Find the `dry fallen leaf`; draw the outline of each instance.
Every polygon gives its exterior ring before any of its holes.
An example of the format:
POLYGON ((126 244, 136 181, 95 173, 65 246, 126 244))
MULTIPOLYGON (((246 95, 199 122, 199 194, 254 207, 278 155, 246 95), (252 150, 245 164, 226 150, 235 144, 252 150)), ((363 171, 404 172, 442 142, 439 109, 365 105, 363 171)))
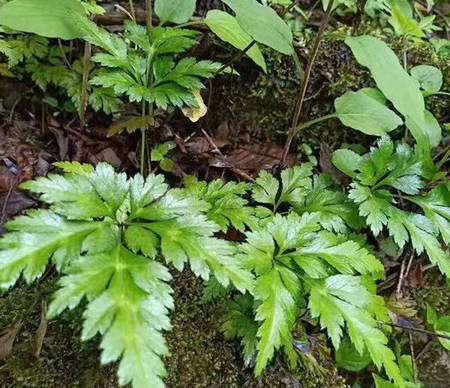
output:
POLYGON ((46 300, 43 300, 41 304, 41 315, 40 324, 37 330, 33 339, 33 344, 32 346, 33 356, 38 359, 42 348, 44 338, 46 334, 47 330, 47 304, 46 300))
POLYGON ((0 360, 5 361, 8 359, 11 354, 14 341, 22 325, 22 321, 19 321, 9 328, 5 329, 4 331, 0 332, 0 360))
POLYGON ((206 115, 207 111, 208 110, 206 105, 205 105, 199 90, 197 90, 193 91, 193 93, 197 102, 198 106, 197 108, 193 107, 194 108, 188 107, 183 107, 182 110, 183 114, 187 117, 193 122, 196 122, 201 118, 206 115))

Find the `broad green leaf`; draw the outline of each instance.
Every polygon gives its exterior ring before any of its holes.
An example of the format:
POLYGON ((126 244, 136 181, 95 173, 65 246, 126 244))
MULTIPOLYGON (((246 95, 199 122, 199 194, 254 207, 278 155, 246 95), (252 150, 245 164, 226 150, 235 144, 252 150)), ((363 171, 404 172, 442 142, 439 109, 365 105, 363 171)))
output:
POLYGON ((357 175, 355 171, 357 170, 362 158, 359 154, 349 149, 340 149, 333 152, 332 159, 334 166, 347 175, 353 178, 357 175))
POLYGON ((370 355, 365 348, 362 354, 361 354, 356 350, 353 344, 349 341, 345 339, 340 345, 335 354, 336 364, 339 368, 342 368, 349 371, 356 372, 363 370, 366 366, 370 364, 371 360, 370 355))
POLYGON ((335 107, 337 116, 343 124, 366 134, 371 135, 382 136, 396 128, 403 123, 402 121, 395 113, 375 99, 369 96, 362 90, 357 92, 348 92, 335 100, 335 107))
POLYGON ((433 115, 432 113, 427 110, 424 110, 424 117, 423 124, 419 125, 415 120, 409 117, 406 118, 405 123, 408 128, 411 132, 417 142, 422 148, 427 149, 435 147, 440 143, 442 136, 442 132, 439 123, 433 115))
MULTIPOLYGON (((435 324, 434 327, 436 332, 443 335, 450 336, 450 316, 444 316, 440 318, 439 318, 435 324)), ((442 345, 445 349, 450 350, 450 340, 444 338, 438 337, 439 340, 442 345)))
POLYGON ((290 56, 293 52, 292 40, 293 39, 291 31, 287 24, 282 20, 274 10, 267 6, 262 5, 255 0, 221 0, 226 4, 235 12, 237 21, 244 31, 248 33, 254 40, 270 47, 277 51, 290 56))
POLYGON ((83 32, 78 26, 76 22, 76 18, 86 18, 85 11, 79 0, 13 0, 0 7, 0 25, 6 26, 15 30, 33 33, 51 38, 74 39, 83 37, 83 32))
POLYGON ((411 7, 407 3, 408 9, 406 13, 405 7, 400 6, 394 2, 391 2, 390 10, 392 15, 389 18, 389 22, 393 27, 397 35, 413 36, 419 38, 425 37, 425 35, 418 22, 413 18, 412 13, 411 7))
MULTIPOLYGON (((233 16, 225 12, 218 10, 210 10, 207 14, 205 22, 212 31, 222 40, 229 43, 239 50, 245 49, 253 40, 240 26, 233 16)), ((264 58, 257 44, 254 44, 246 53, 252 60, 266 72, 267 68, 264 58)))
MULTIPOLYGON (((424 115, 424 101, 420 89, 418 81, 410 76, 403 68, 394 52, 382 41, 373 37, 367 36, 361 36, 359 37, 350 37, 346 38, 345 42, 351 49, 358 62, 362 65, 368 67, 379 89, 393 104, 398 111, 407 119, 413 120, 421 128, 425 120, 424 115)), ((419 142, 423 139, 415 139, 419 142)))
POLYGON ((167 22, 171 22, 179 24, 187 22, 193 15, 195 10, 196 0, 156 0, 154 5, 155 9, 155 13, 159 16, 161 25, 162 24, 167 22))
POLYGON ((412 68, 410 72, 413 77, 418 80, 422 89, 427 92, 437 92, 441 89, 443 82, 443 75, 441 71, 437 68, 433 66, 425 65, 420 65, 412 68))

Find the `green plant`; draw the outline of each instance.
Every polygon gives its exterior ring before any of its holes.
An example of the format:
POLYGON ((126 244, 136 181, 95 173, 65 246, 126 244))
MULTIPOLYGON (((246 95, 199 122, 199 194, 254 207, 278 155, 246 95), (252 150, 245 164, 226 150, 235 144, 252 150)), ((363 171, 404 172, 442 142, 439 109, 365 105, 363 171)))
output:
MULTIPOLYGON (((433 328, 436 333, 448 336, 450 335, 450 316, 446 315, 438 318, 437 313, 433 307, 427 304, 426 315, 427 319, 427 323, 433 328)), ((441 344, 445 349, 450 350, 450 340, 444 338, 438 337, 438 339, 441 344)))
POLYGON ((433 115, 425 107, 424 98, 421 91, 419 81, 407 73, 401 65, 395 53, 381 40, 369 36, 347 37, 345 42, 351 49, 358 62, 369 69, 378 89, 370 88, 365 88, 355 92, 348 92, 335 100, 335 112, 301 124, 297 127, 296 131, 303 130, 318 122, 332 118, 339 118, 343 124, 367 134, 381 136, 393 130, 403 124, 403 120, 387 106, 388 99, 404 118, 404 123, 413 136, 423 153, 429 155, 431 148, 436 147, 441 139, 441 127, 433 115))
POLYGON ((450 253, 442 248, 439 237, 448 245, 450 238, 449 234, 450 226, 450 196, 448 183, 444 182, 435 185, 434 189, 427 191, 422 178, 425 174, 425 167, 428 161, 418 149, 413 150, 406 143, 401 143, 396 146, 389 138, 385 137, 378 141, 378 146, 371 149, 369 153, 361 156, 350 150, 344 149, 335 151, 333 155, 333 162, 336 167, 353 179, 349 193, 349 197, 359 206, 359 212, 366 220, 367 224, 375 236, 379 235, 385 226, 398 246, 402 247, 410 240, 413 247, 418 254, 426 252, 431 262, 439 267, 440 271, 446 275, 450 276, 450 253), (402 201, 407 201, 422 208, 423 214, 405 210, 402 201))
POLYGON ((212 273, 219 283, 226 287, 232 282, 242 293, 253 288, 253 276, 242 267, 235 255, 235 248, 231 243, 213 237, 220 228, 204 216, 209 208, 207 203, 191 196, 187 190, 169 189, 162 176, 149 175, 146 179, 139 174, 128 180, 125 174, 116 174, 111 166, 100 163, 95 169, 89 165, 63 162, 56 164, 65 171, 64 176, 52 175, 23 183, 22 188, 40 194, 40 200, 49 205, 50 209, 31 210, 27 214, 7 223, 6 228, 9 232, 0 239, 0 289, 5 290, 14 285, 21 276, 29 284, 43 274, 49 261, 63 274, 59 283, 60 288, 55 294, 49 308, 49 317, 56 316, 67 308, 74 309, 83 299, 87 301, 84 316, 82 339, 86 340, 101 333, 102 363, 120 360, 118 372, 120 385, 130 383, 137 388, 162 387, 165 370, 160 358, 168 353, 162 332, 170 330, 169 311, 173 309, 172 290, 169 284, 171 277, 167 267, 160 262, 160 257, 180 271, 188 261, 195 275, 207 280, 212 273))
MULTIPOLYGON (((348 202, 344 196, 336 195, 331 206, 321 201, 317 191, 319 177, 315 177, 315 190, 310 166, 304 165, 281 171, 281 182, 267 172, 262 171, 252 190, 253 201, 262 205, 255 209, 262 221, 246 232, 246 242, 239 246, 239 260, 256 276, 255 287, 249 294, 237 297, 230 302, 224 329, 228 337, 236 336, 242 338, 246 364, 256 359, 255 372, 258 376, 277 351, 282 349, 292 368, 297 365, 298 357, 293 331, 304 333, 306 329, 298 317, 308 312, 326 330, 335 348, 339 348, 344 334, 343 329, 347 326, 349 338, 359 353, 367 352, 379 368, 384 367, 387 374, 399 386, 404 386, 394 355, 387 345, 388 339, 378 326, 378 322, 387 322, 389 318, 382 298, 375 294, 374 280, 383 277, 384 270, 380 261, 367 249, 363 238, 347 229, 343 219, 339 219, 337 201, 345 208, 348 202), (341 233, 326 230, 323 226, 340 229, 341 233), (329 222, 330 213, 330 209, 333 221, 329 222)), ((337 189, 328 188, 329 192, 340 193, 337 189)))

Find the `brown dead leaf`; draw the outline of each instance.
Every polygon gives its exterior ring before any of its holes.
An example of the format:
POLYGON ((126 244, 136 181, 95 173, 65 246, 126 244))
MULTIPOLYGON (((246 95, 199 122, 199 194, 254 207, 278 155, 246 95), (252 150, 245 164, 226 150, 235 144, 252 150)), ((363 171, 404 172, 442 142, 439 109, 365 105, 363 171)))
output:
POLYGON ((89 156, 89 160, 92 164, 96 164, 100 162, 106 162, 117 168, 118 168, 122 165, 122 161, 121 160, 117 155, 115 151, 110 147, 109 147, 94 155, 89 156))
POLYGON ((0 360, 5 361, 8 359, 11 354, 14 341, 22 325, 22 321, 18 321, 12 326, 6 329, 0 333, 0 360))
POLYGON ((50 132, 54 134, 58 148, 59 152, 59 157, 61 160, 65 160, 67 158, 69 150, 69 137, 67 136, 67 132, 63 131, 62 129, 58 129, 54 127, 49 127, 50 132))
POLYGON ((408 285, 413 288, 416 288, 422 286, 423 282, 423 271, 422 267, 420 263, 416 263, 410 271, 407 278, 408 285))
POLYGON ((41 315, 40 324, 33 338, 33 342, 32 347, 33 355, 35 358, 39 358, 41 351, 43 343, 47 330, 48 323, 47 320, 47 303, 44 299, 41 304, 41 315))
MULTIPOLYGON (((220 157, 216 157, 210 160, 210 165, 223 168, 230 167, 238 168, 244 170, 253 170, 270 169, 279 164, 283 149, 282 147, 274 143, 270 143, 267 145, 261 145, 257 144, 253 145, 245 145, 231 152, 224 158, 220 157)), ((295 165, 296 159, 290 154, 287 160, 287 165, 291 166, 295 165)))
MULTIPOLYGON (((190 153, 196 154, 200 154, 204 153, 209 152, 215 149, 213 145, 210 140, 205 137, 193 137, 189 142, 184 144, 185 149, 190 153)), ((230 142, 213 138, 211 139, 217 148, 220 149, 229 144, 230 142)))
POLYGON ((1 211, 0 220, 0 233, 1 231, 1 226, 10 218, 20 213, 24 210, 31 207, 36 205, 36 202, 27 196, 22 192, 18 190, 14 189, 11 192, 0 193, 0 213, 1 211))

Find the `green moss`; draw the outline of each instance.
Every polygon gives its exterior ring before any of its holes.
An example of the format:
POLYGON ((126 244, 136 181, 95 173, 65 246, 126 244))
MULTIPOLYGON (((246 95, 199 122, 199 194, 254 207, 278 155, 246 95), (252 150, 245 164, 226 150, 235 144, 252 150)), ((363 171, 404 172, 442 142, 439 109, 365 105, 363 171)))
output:
MULTIPOLYGON (((321 338, 316 338, 312 353, 303 357, 303 364, 296 373, 290 372, 281 360, 275 361, 259 378, 255 378, 252 369, 244 367, 241 357, 241 349, 238 341, 226 341, 220 331, 222 312, 221 302, 206 304, 202 301, 202 283, 189 272, 175 273, 173 282, 175 293, 176 308, 171 317, 174 329, 166 335, 171 355, 165 359, 168 374, 166 382, 168 388, 215 387, 219 388, 248 387, 280 388, 295 387, 301 382, 305 388, 326 387, 334 388, 345 387, 345 382, 337 373, 329 350, 321 338)), ((51 280, 37 286, 28 287, 21 285, 0 298, 0 328, 10 327, 16 320, 23 320, 24 324, 15 342, 12 354, 7 364, 0 368, 0 387, 29 388, 117 388, 116 365, 100 366, 99 339, 82 343, 80 339, 82 308, 64 313, 57 319, 49 323, 40 358, 36 360, 31 356, 30 344, 40 321, 40 301, 43 295, 47 295, 55 289, 55 281, 51 280)))

